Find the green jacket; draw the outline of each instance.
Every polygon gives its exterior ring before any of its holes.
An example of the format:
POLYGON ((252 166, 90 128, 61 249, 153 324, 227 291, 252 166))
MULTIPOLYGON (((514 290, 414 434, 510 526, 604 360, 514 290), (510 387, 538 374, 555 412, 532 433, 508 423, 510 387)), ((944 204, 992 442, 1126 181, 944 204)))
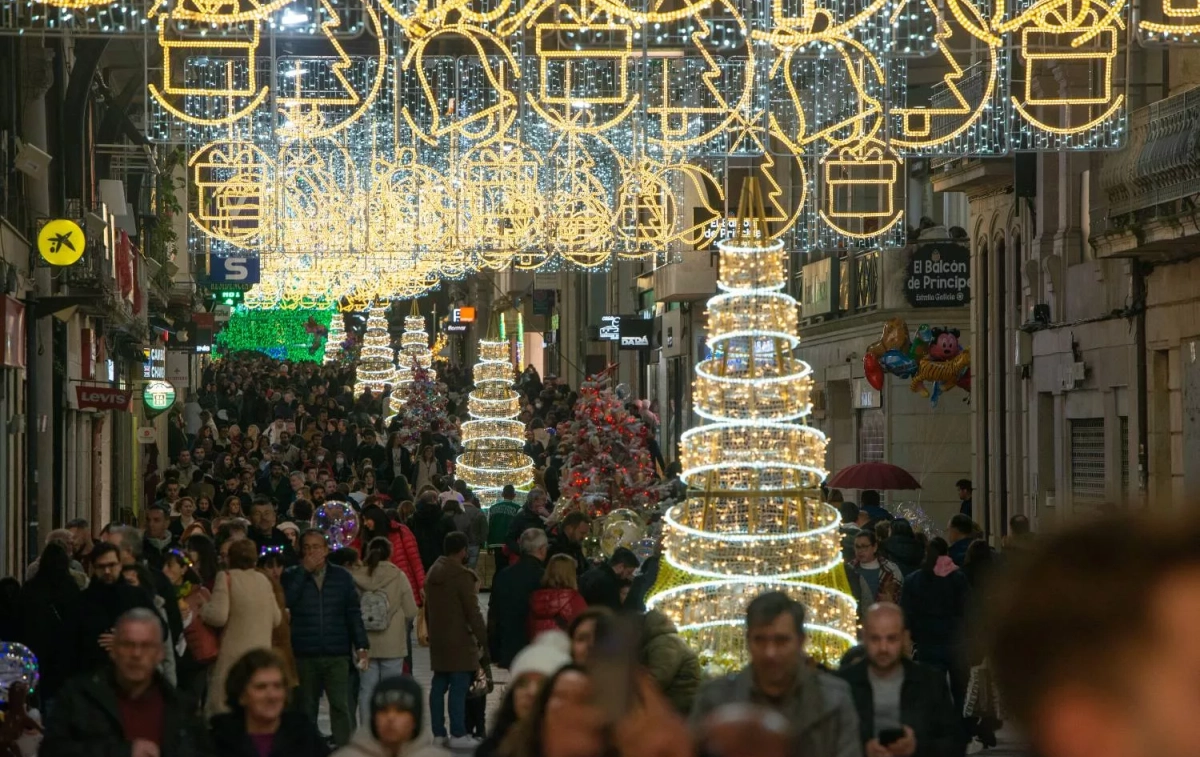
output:
POLYGON ((499 500, 487 510, 488 520, 487 546, 490 548, 501 547, 505 544, 507 535, 512 521, 520 511, 521 506, 514 502, 506 500, 499 500))
POLYGON ((681 714, 687 715, 691 711, 702 680, 701 668, 697 654, 681 638, 674 623, 662 612, 650 609, 644 617, 641 656, 642 663, 668 699, 681 714))

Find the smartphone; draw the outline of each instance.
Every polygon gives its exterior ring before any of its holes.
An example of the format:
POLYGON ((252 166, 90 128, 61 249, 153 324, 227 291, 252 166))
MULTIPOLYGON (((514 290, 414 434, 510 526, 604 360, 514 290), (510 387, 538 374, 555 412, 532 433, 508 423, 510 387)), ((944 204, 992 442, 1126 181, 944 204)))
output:
POLYGON ((880 745, 886 747, 904 737, 905 733, 902 728, 890 728, 888 729, 882 729, 878 734, 877 738, 880 745))
POLYGON ((598 618, 594 647, 589 660, 588 669, 592 680, 596 703, 604 709, 609 723, 616 724, 637 704, 637 679, 640 630, 635 620, 628 617, 598 618))

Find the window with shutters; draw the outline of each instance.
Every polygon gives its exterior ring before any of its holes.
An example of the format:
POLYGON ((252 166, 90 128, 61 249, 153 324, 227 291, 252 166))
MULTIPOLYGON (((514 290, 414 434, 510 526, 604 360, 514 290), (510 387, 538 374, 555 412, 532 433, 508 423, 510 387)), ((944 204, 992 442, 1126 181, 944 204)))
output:
POLYGON ((858 462, 876 462, 883 461, 885 457, 885 420, 882 408, 866 408, 858 411, 858 462))
POLYGON ((1089 419, 1071 419, 1070 424, 1071 454, 1071 486, 1074 500, 1084 502, 1103 502, 1107 496, 1105 472, 1105 430, 1103 417, 1089 419))

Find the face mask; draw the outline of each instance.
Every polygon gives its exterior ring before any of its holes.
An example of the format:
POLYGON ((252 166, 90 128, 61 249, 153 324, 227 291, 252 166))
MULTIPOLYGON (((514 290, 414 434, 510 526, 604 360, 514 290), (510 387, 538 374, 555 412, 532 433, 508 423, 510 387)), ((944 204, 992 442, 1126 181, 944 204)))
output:
POLYGON ((336 460, 337 464, 342 465, 345 461, 344 456, 343 458, 339 456, 336 460))
POLYGON ((320 462, 320 461, 324 461, 325 457, 323 454, 320 454, 316 455, 316 460, 320 462))

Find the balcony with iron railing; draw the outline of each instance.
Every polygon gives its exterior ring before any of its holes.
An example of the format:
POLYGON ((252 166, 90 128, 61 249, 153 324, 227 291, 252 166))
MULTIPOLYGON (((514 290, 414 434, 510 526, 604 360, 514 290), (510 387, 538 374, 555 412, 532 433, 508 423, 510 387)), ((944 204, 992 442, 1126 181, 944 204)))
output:
POLYGON ((1128 142, 1126 147, 1105 157, 1099 173, 1099 186, 1104 202, 1093 203, 1091 243, 1100 257, 1141 257, 1157 259, 1178 259, 1200 254, 1200 210, 1195 199, 1200 193, 1200 86, 1163 99, 1130 113, 1128 142))

